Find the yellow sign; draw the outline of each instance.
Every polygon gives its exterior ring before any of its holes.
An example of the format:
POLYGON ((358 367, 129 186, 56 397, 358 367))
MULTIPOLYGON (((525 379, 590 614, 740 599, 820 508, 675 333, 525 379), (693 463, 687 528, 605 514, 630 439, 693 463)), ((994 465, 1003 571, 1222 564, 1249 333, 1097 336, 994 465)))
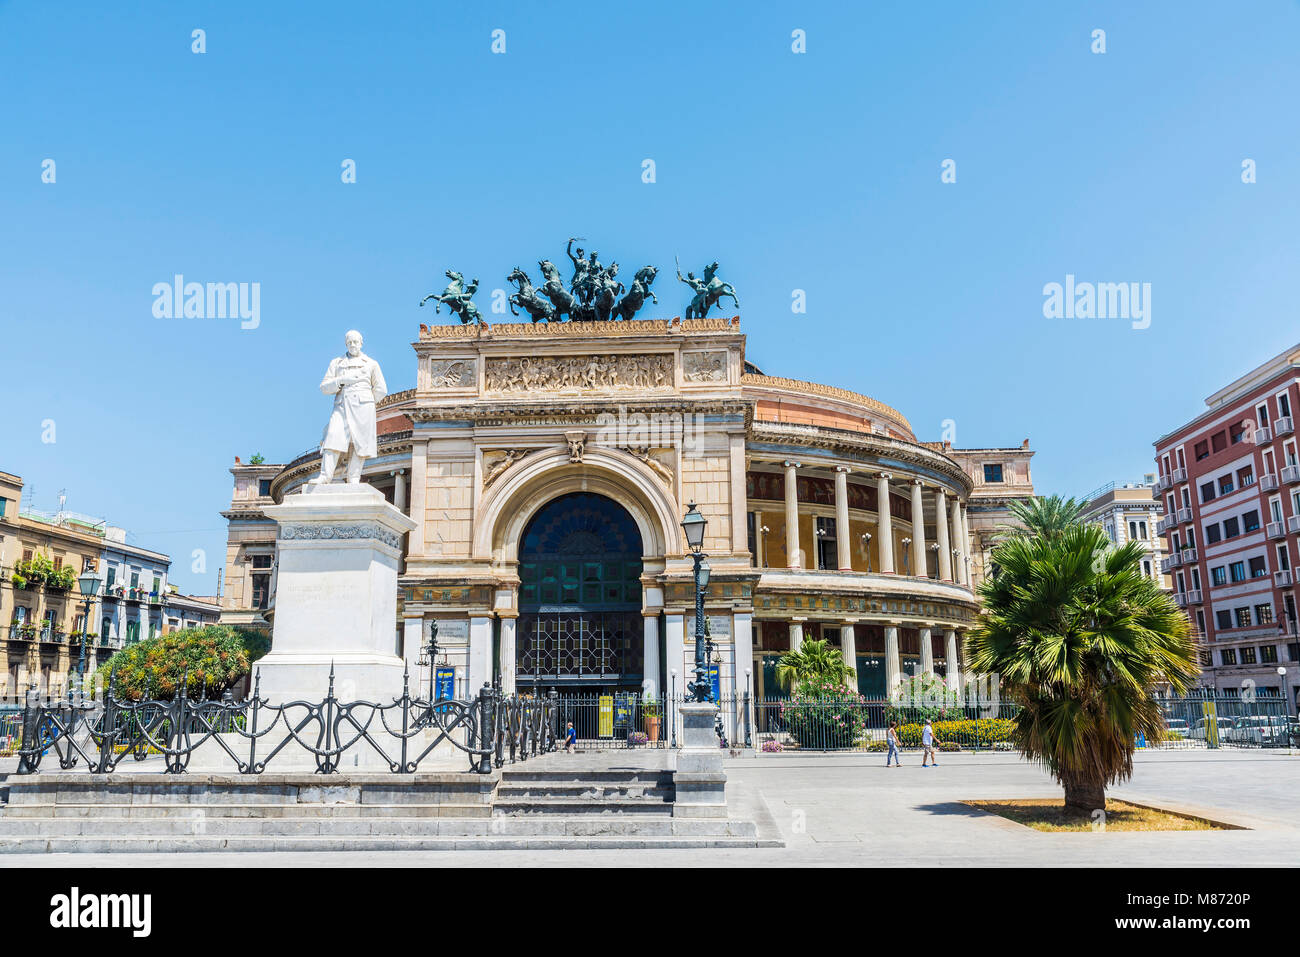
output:
POLYGON ((599 699, 599 710, 598 733, 599 737, 613 737, 613 696, 603 694, 599 699))

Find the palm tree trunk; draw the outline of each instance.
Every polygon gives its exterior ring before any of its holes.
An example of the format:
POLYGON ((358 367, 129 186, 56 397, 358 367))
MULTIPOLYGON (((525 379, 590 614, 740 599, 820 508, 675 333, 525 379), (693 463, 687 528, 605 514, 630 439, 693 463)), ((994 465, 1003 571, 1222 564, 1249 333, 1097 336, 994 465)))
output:
POLYGON ((1105 810, 1105 780, 1076 772, 1061 774, 1061 782, 1064 788, 1066 810, 1082 814, 1091 815, 1094 810, 1105 810))

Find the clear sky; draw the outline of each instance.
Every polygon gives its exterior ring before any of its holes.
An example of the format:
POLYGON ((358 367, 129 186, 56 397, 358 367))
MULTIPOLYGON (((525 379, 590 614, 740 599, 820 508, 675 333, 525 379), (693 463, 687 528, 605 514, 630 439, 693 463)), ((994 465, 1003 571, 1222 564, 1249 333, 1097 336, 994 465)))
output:
POLYGON ((194 593, 212 593, 222 560, 233 456, 287 460, 316 444, 330 407, 315 386, 348 327, 361 328, 393 391, 412 386, 418 322, 447 321, 415 306, 453 267, 480 279, 483 311, 511 268, 561 258, 572 234, 631 271, 649 262, 662 268, 646 318, 681 314, 690 296, 671 273, 716 259, 739 293, 749 358, 766 371, 860 390, 900 409, 926 441, 954 419, 958 446, 1032 444, 1037 489, 1074 494, 1153 470, 1151 441, 1197 413, 1205 395, 1300 339, 1293 293, 1300 218, 1300 5, 1294 2, 1202 3, 393 3, 0 3, 0 315, 6 346, 0 468, 24 476, 31 505, 52 509, 65 488, 68 507, 131 529, 133 541, 173 554, 173 581, 194 593), (243 330, 236 319, 155 319, 152 287, 180 273, 191 281, 260 283, 260 326, 243 330), (1151 283, 1150 328, 1122 319, 1044 319, 1043 287, 1071 274, 1081 281, 1151 283), (206 550, 206 574, 191 573, 192 550, 206 550), (805 30, 807 53, 792 53, 792 31, 805 30), (343 160, 356 161, 356 183, 341 183, 343 160), (206 53, 192 53, 192 30, 205 30, 206 53), (1255 160, 1257 183, 1242 183, 1244 159, 1255 160), (1105 30, 1106 53, 1092 53, 1094 29, 1105 30), (807 312, 792 312, 794 290, 805 290, 807 312), (491 52, 495 29, 505 30, 505 54, 491 52), (956 183, 940 182, 946 159, 955 161, 956 183), (642 182, 643 160, 654 160, 656 182, 642 182), (42 182, 44 160, 54 159, 55 183, 42 182))

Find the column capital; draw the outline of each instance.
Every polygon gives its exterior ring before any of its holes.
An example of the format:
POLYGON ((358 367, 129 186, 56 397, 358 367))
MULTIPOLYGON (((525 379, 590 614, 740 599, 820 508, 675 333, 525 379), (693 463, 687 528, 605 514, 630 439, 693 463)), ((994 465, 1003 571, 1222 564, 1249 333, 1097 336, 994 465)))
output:
POLYGON ((888 481, 892 478, 892 474, 886 471, 879 471, 876 477, 880 480, 888 481))
POLYGON ((787 460, 782 463, 785 468, 792 468, 797 469, 801 467, 801 463, 787 460))
POLYGON ((913 479, 911 484, 916 487, 923 489, 925 488, 923 481, 919 478, 913 479))
POLYGON ((840 465, 834 467, 835 472, 840 473, 847 474, 853 471, 851 467, 840 465))

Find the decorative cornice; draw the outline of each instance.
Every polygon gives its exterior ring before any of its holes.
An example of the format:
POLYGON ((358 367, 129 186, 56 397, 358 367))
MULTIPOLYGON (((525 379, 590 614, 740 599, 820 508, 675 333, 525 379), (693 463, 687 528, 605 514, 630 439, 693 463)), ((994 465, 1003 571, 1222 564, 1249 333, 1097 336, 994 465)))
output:
POLYGON ((909 422, 901 413, 885 404, 866 395, 841 388, 789 378, 745 373, 741 378, 741 385, 802 393, 847 401, 892 418, 898 423, 904 426, 909 432, 913 432, 909 422))
POLYGON ((543 339, 567 338, 598 339, 672 334, 677 335, 688 335, 704 333, 739 333, 740 318, 716 316, 701 319, 635 320, 600 322, 508 323, 493 325, 420 325, 420 342, 455 340, 543 339))
POLYGON ((285 523, 280 526, 279 539, 287 541, 310 540, 342 540, 375 539, 395 549, 402 549, 402 536, 378 522, 322 523, 285 523))

